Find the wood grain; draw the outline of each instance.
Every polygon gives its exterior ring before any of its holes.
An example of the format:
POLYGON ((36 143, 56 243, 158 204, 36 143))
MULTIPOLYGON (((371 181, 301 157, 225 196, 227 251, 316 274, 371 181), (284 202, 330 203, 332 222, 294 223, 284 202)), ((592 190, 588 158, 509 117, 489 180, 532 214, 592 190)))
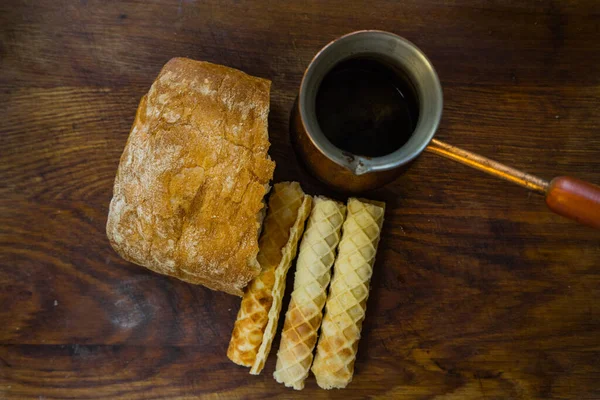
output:
POLYGON ((19 1, 7 0, 0 4, 0 398, 123 399, 176 398, 418 398, 463 399, 600 398, 600 231, 578 225, 547 211, 543 198, 426 153, 396 182, 365 196, 387 201, 387 212, 353 381, 347 390, 328 392, 319 389, 311 376, 303 393, 289 390, 272 380, 278 337, 264 373, 256 378, 227 360, 225 353, 240 299, 160 276, 123 261, 110 249, 104 230, 114 176, 138 102, 168 58, 182 56, 225 64, 273 80, 270 117, 271 153, 278 165, 275 180, 299 180, 308 192, 343 197, 329 191, 304 172, 295 161, 288 137, 288 117, 304 69, 316 51, 336 36, 358 29, 373 28, 393 31, 418 44, 433 61, 444 88, 445 110, 438 138, 548 179, 565 174, 600 184, 600 29, 600 3, 591 0, 530 2, 473 0, 452 3, 433 0, 381 1, 369 6, 357 1, 300 2, 236 1, 19 1))

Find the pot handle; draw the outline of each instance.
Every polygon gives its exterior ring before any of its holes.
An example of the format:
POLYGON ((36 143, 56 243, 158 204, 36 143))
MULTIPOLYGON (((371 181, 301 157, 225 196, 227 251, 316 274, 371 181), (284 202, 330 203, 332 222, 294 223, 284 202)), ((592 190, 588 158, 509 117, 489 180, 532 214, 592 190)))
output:
POLYGON ((595 185, 576 178, 565 176, 561 176, 553 179, 550 183, 546 192, 546 203, 553 212, 581 223, 595 228, 600 229, 600 186, 595 185))
POLYGON ((477 154, 456 147, 433 138, 426 150, 441 156, 455 161, 497 177, 517 184, 535 192, 545 195, 548 207, 555 213, 589 226, 600 229, 600 186, 571 177, 562 176, 554 179, 550 182, 530 174, 518 170, 477 154))

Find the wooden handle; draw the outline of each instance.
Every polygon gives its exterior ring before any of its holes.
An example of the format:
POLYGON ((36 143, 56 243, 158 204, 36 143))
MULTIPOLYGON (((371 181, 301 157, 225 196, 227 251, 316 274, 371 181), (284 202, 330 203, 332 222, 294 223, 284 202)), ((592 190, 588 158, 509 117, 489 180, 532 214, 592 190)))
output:
POLYGON ((557 177, 551 181, 546 194, 546 202, 549 208, 556 213, 584 224, 600 229, 600 186, 595 185, 572 177, 557 177))

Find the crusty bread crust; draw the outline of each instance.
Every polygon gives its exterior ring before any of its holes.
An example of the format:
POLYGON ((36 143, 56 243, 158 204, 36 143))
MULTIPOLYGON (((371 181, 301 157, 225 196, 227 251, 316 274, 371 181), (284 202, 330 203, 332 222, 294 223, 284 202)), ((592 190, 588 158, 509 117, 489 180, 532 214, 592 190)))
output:
POLYGON ((173 58, 165 65, 148 93, 142 98, 117 172, 107 225, 107 234, 112 246, 123 258, 157 272, 240 296, 248 282, 258 275, 260 268, 256 260, 263 199, 276 166, 267 154, 269 146, 267 127, 270 81, 250 76, 233 68, 182 58, 173 58))

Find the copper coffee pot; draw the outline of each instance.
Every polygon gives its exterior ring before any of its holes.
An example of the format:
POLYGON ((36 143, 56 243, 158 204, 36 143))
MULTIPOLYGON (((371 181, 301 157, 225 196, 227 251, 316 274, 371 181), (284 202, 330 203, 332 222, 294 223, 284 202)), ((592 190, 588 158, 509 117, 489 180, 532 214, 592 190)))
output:
POLYGON ((549 182, 492 160, 434 139, 442 115, 443 97, 440 82, 432 65, 422 51, 409 41, 389 32, 369 30, 354 32, 341 37, 328 44, 313 58, 303 77, 298 97, 291 114, 290 129, 292 143, 298 156, 312 174, 325 183, 345 192, 360 192, 382 186, 392 181, 409 166, 410 162, 426 150, 519 185, 545 196, 548 207, 556 213, 593 227, 600 229, 600 186, 570 177, 558 177, 549 182), (331 69, 343 61, 360 56, 366 56, 401 70, 408 76, 416 91, 419 104, 419 117, 415 130, 406 144, 389 154, 379 157, 368 157, 346 152, 336 147, 325 137, 318 124, 315 111, 316 95, 322 80, 331 69))

